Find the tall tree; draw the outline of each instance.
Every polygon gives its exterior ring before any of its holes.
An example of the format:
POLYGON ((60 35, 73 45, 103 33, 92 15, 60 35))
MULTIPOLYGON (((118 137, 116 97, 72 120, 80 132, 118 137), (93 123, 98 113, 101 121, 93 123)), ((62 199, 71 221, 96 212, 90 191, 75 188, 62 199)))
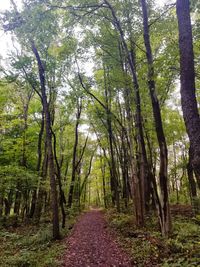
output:
POLYGON ((53 142, 51 124, 52 122, 49 108, 49 104, 47 98, 46 90, 45 69, 37 49, 33 41, 31 41, 31 47, 36 59, 38 65, 38 69, 40 82, 42 98, 42 102, 45 116, 45 121, 46 137, 48 156, 48 163, 50 180, 51 190, 51 201, 53 217, 52 216, 53 224, 53 236, 56 240, 60 237, 59 228, 59 222, 58 203, 57 190, 55 172, 55 168, 53 150, 53 142))
MULTIPOLYGON (((42 58, 38 49, 37 45, 41 48, 42 52, 47 52, 48 47, 52 40, 50 36, 45 40, 45 36, 39 34, 42 32, 38 32, 37 23, 38 18, 37 15, 34 17, 27 17, 26 11, 33 12, 42 12, 42 5, 35 2, 29 11, 29 6, 25 2, 25 7, 20 14, 14 1, 12 1, 13 8, 13 12, 5 15, 7 23, 4 24, 4 29, 8 31, 16 30, 15 31, 19 41, 23 42, 25 41, 27 45, 32 52, 34 56, 37 63, 38 69, 38 73, 40 88, 40 92, 44 113, 45 120, 46 140, 48 159, 48 168, 50 180, 51 192, 52 217, 53 227, 53 236, 56 240, 60 237, 59 228, 59 215, 58 206, 57 187, 56 182, 53 150, 52 129, 52 118, 50 110, 50 99, 48 102, 47 87, 48 87, 47 80, 47 75, 45 63, 46 63, 42 58), (30 30, 31 26, 34 31, 34 36, 31 36, 27 30, 28 29, 30 30), (12 18, 15 21, 12 25, 12 18), (26 20, 26 23, 23 21, 26 20), (46 40, 46 44, 44 44, 46 40)), ((43 17, 43 23, 41 23, 41 30, 44 34, 47 29, 45 22, 50 23, 49 17, 43 17)), ((55 34, 55 30, 53 34, 55 34)))
MULTIPOLYGON (((146 55, 148 66, 148 85, 151 102, 153 111, 156 133, 160 151, 160 169, 159 174, 161 193, 160 198, 157 199, 158 203, 157 202, 158 207, 159 217, 160 221, 161 231, 163 235, 168 235, 170 228, 170 213, 169 209, 168 190, 168 159, 167 146, 163 126, 160 107, 156 91, 155 77, 155 73, 153 63, 153 58, 151 45, 150 40, 149 26, 148 19, 148 14, 146 0, 141 0, 142 11, 143 15, 143 20, 144 40, 146 51, 146 55)), ((154 187, 155 192, 158 189, 154 187)))
POLYGON ((191 160, 192 166, 195 172, 199 177, 200 173, 200 119, 196 97, 195 78, 194 58, 192 30, 190 12, 190 0, 177 0, 176 5, 177 16, 178 20, 179 36, 180 62, 180 69, 181 91, 181 102, 186 129, 188 134, 191 146, 191 160))
POLYGON ((72 168, 72 174, 69 191, 68 200, 68 207, 70 208, 72 207, 74 190, 75 186, 77 170, 78 166, 77 165, 78 162, 77 157, 77 153, 79 138, 79 128, 81 116, 82 108, 82 98, 78 96, 77 97, 76 101, 77 105, 76 121, 75 126, 75 140, 73 150, 72 168))

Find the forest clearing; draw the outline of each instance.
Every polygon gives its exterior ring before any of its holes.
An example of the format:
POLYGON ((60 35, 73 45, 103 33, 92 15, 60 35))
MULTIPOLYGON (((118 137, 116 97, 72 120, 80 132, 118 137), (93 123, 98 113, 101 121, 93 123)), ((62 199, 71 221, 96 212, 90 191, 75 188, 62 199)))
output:
POLYGON ((5 267, 129 267, 133 266, 144 267, 185 267, 200 266, 200 118, 199 114, 200 58, 200 0, 5 0, 0 3, 0 189, 0 266, 5 267))

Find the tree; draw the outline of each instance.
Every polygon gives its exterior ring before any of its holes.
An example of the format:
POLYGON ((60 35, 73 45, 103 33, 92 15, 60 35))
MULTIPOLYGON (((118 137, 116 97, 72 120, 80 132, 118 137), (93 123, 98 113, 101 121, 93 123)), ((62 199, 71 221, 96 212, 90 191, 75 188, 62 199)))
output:
POLYGON ((190 0, 185 0, 181 1, 177 0, 176 5, 177 14, 179 30, 179 38, 180 60, 180 69, 181 91, 181 102, 186 129, 190 140, 191 148, 191 161, 195 172, 199 177, 200 173, 200 147, 199 143, 200 139, 200 120, 197 102, 196 97, 195 78, 194 59, 193 45, 192 34, 192 30, 190 14, 190 0))
MULTIPOLYGON (((14 1, 12 1, 14 10, 12 14, 9 16, 14 17, 15 23, 13 26, 10 21, 11 17, 7 17, 8 23, 4 28, 8 30, 16 30, 16 34, 21 40, 23 33, 26 37, 26 41, 34 56, 38 66, 38 73, 41 93, 41 97, 44 113, 45 120, 46 140, 48 159, 48 167, 50 179, 51 191, 52 214, 53 214, 52 218, 53 224, 53 238, 58 239, 60 235, 59 232, 59 218, 58 209, 57 188, 55 176, 55 168, 53 151, 52 130, 52 119, 49 106, 51 105, 48 101, 47 92, 46 67, 37 48, 36 41, 40 47, 44 45, 44 35, 40 35, 41 32, 37 31, 35 32, 35 36, 30 36, 27 30, 28 29, 36 27, 38 16, 35 17, 35 21, 28 19, 27 14, 25 15, 27 24, 25 26, 23 22, 24 16, 28 7, 20 13, 18 11, 14 1), (18 24, 19 19, 22 22, 19 26, 18 24)), ((40 13, 42 10, 42 5, 39 4, 39 7, 36 3, 31 10, 33 13, 40 9, 40 13)), ((47 24, 51 21, 49 21, 45 24, 43 19, 42 29, 39 29, 45 33, 45 30, 47 30, 47 24)), ((46 48, 47 50, 50 40, 50 36, 47 37, 46 44, 46 48)))
MULTIPOLYGON (((154 118, 156 133, 160 151, 160 169, 159 174, 161 193, 160 199, 156 199, 157 201, 159 217, 160 221, 161 231, 164 236, 169 234, 170 228, 170 213, 169 209, 168 190, 168 161, 167 146, 163 126, 161 115, 160 105, 158 99, 156 91, 156 87, 154 78, 155 74, 154 70, 153 61, 152 50, 150 41, 149 28, 147 8, 146 0, 141 0, 141 2, 143 17, 144 40, 146 51, 146 55, 148 66, 148 84, 149 92, 151 99, 152 106, 154 118)), ((157 191, 157 188, 154 187, 154 190, 157 191)))

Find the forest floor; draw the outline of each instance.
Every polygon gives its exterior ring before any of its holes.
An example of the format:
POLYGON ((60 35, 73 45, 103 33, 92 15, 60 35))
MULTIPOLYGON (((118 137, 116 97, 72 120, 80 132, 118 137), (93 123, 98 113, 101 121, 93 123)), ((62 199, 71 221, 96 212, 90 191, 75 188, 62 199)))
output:
POLYGON ((61 266, 68 267, 120 267, 128 267, 135 266, 131 262, 130 258, 127 255, 121 248, 112 234, 108 227, 107 223, 102 212, 98 210, 92 210, 80 216, 79 220, 74 227, 70 236, 66 241, 67 243, 67 249, 63 259, 63 265, 61 266))
POLYGON ((102 211, 98 210, 87 211, 80 214, 74 211, 69 215, 66 223, 66 227, 62 232, 62 240, 56 241, 52 240, 52 227, 48 216, 42 218, 40 225, 31 224, 19 222, 18 226, 13 226, 12 217, 6 219, 6 224, 0 225, 0 267, 96 267, 120 267, 127 267, 131 266, 144 267, 193 267, 200 266, 200 215, 194 217, 191 211, 191 206, 181 205, 175 205, 171 206, 173 226, 173 230, 168 239, 161 237, 156 214, 152 213, 146 217, 146 223, 145 227, 138 229, 134 223, 134 218, 131 205, 128 212, 117 213, 115 209, 111 209, 102 211))
MULTIPOLYGON (((36 225, 29 223, 25 223, 19 222, 19 224, 14 226, 13 225, 12 217, 7 219, 6 225, 2 226, 0 222, 0 267, 56 267, 61 265, 60 259, 63 254, 65 250, 65 245, 63 241, 64 239, 56 241, 52 240, 52 226, 49 217, 43 217, 40 225, 36 225)), ((70 230, 73 226, 76 221, 76 216, 71 216, 66 223, 66 228, 61 230, 61 235, 63 239, 70 234, 70 230)))
POLYGON ((173 205, 171 208, 173 229, 168 239, 161 236, 159 229, 158 221, 155 214, 150 214, 146 218, 146 227, 138 228, 133 224, 134 218, 132 212, 124 213, 118 213, 113 209, 108 210, 105 214, 105 217, 110 229, 115 232, 117 240, 130 256, 133 266, 142 267, 146 266, 149 267, 195 267, 200 266, 200 216, 194 217, 191 211, 191 206, 185 205, 173 205))

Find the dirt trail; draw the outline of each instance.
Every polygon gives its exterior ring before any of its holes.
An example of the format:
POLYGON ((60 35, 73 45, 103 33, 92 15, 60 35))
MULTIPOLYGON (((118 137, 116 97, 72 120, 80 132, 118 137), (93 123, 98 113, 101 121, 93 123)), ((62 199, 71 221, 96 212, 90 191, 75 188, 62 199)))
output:
POLYGON ((130 259, 122 250, 118 245, 112 236, 106 228, 106 223, 102 213, 96 210, 93 210, 82 215, 79 220, 74 227, 70 236, 67 240, 67 248, 66 253, 64 256, 64 264, 61 266, 68 267, 120 267, 131 267, 130 259))

